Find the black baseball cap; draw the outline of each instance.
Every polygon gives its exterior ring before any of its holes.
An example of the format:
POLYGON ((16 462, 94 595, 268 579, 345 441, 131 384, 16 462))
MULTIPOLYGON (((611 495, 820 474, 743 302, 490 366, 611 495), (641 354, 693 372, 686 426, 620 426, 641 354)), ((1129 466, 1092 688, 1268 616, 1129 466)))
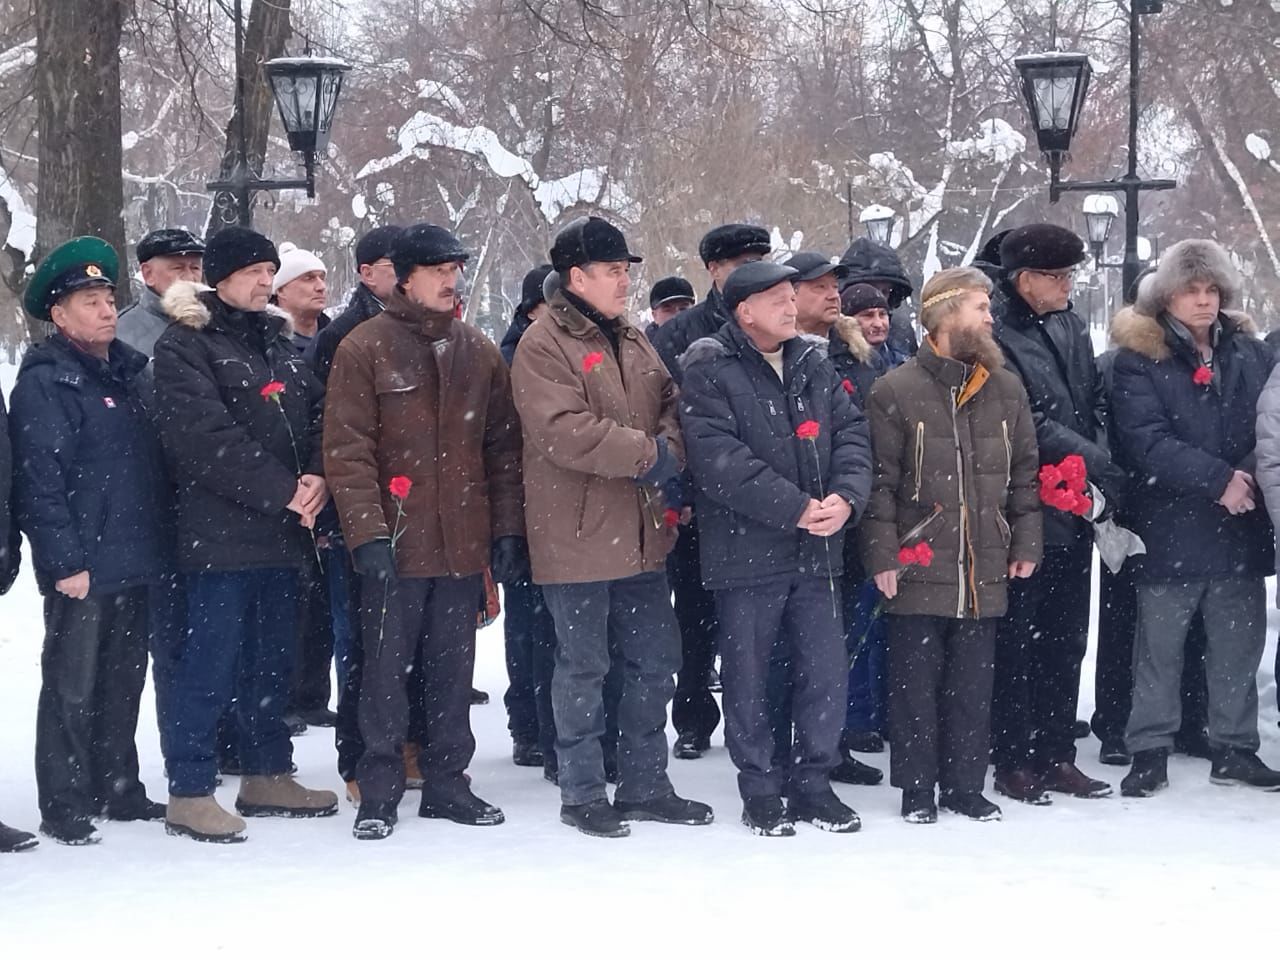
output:
POLYGON ((799 251, 783 263, 798 272, 797 282, 815 280, 828 274, 834 274, 837 280, 843 280, 849 273, 848 266, 831 260, 820 253, 813 251, 799 251))
POLYGON ((621 230, 599 217, 589 216, 574 220, 557 234, 550 252, 550 260, 555 270, 564 276, 571 267, 597 262, 618 262, 641 263, 644 259, 631 253, 621 230))
POLYGON ((650 291, 649 302, 650 308, 655 308, 669 302, 679 300, 686 300, 691 303, 696 301, 696 296, 692 286, 685 278, 677 276, 668 276, 656 281, 650 291))

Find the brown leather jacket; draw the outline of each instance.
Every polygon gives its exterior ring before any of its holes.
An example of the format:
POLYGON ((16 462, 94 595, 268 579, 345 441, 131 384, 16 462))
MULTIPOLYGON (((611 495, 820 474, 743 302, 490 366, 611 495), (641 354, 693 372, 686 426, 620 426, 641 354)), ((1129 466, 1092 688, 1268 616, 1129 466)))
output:
POLYGON ((349 550, 393 534, 398 508, 387 487, 391 478, 402 474, 414 482, 404 508, 396 551, 398 573, 410 577, 466 576, 480 573, 489 565, 491 542, 499 536, 524 534, 521 481, 521 441, 507 369, 496 346, 479 331, 444 314, 425 311, 396 290, 382 313, 361 324, 341 341, 328 382, 324 446, 327 481, 336 503, 349 550))
POLYGON ((634 482, 654 465, 657 455, 656 436, 665 437, 671 452, 683 466, 685 453, 678 424, 677 393, 673 380, 643 332, 623 320, 617 321, 618 355, 598 325, 576 310, 559 290, 548 301, 552 317, 534 322, 520 341, 511 371, 515 400, 523 429, 528 537, 535 583, 547 584, 610 581, 661 569, 677 533, 664 523, 664 498, 659 488, 634 482))

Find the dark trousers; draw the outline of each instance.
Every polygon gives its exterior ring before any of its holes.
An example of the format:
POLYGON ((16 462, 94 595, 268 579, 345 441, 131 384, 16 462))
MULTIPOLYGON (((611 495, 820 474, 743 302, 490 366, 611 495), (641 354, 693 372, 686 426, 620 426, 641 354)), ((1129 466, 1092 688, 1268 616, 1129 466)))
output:
POLYGON ((135 737, 140 700, 145 682, 148 638, 147 587, 141 586, 76 600, 57 594, 44 598, 44 613, 46 632, 42 656, 42 684, 37 707, 36 774, 40 810, 44 820, 53 823, 99 815, 104 808, 122 807, 146 798, 139 776, 135 737))
POLYGON ((847 700, 847 658, 841 624, 831 604, 830 587, 825 577, 796 576, 715 592, 721 628, 721 653, 726 745, 737 768, 740 794, 745 797, 818 792, 828 788, 830 770, 836 765, 847 700), (794 726, 795 742, 788 768, 777 763, 775 745, 776 710, 769 707, 777 700, 778 664, 784 659, 790 662, 790 722, 794 726))
POLYGON ((556 662, 552 687, 562 803, 577 806, 606 798, 604 754, 606 677, 615 658, 620 666, 622 689, 618 709, 618 759, 620 779, 616 795, 621 801, 640 802, 670 794, 673 789, 667 775, 666 719, 679 663, 679 640, 665 572, 654 572, 612 581, 542 586, 544 595, 557 628, 556 662))
POLYGON ((861 733, 873 732, 884 733, 887 727, 887 640, 888 632, 886 618, 880 611, 882 597, 873 580, 844 584, 844 622, 846 645, 851 661, 848 680, 848 703, 845 721, 845 730, 861 733))
POLYGON ((998 626, 992 711, 995 766, 1001 772, 1030 768, 1043 771, 1063 762, 1074 762, 1076 753, 1073 730, 1078 701, 1081 664, 1086 651, 1090 609, 1092 542, 1083 537, 1070 547, 1046 547, 1042 564, 1030 578, 1010 581, 1008 613, 998 626))
POLYGON ((148 588, 148 641, 152 664, 152 682, 155 698, 157 723, 162 755, 168 756, 167 732, 170 726, 168 718, 171 703, 175 664, 185 641, 187 625, 185 584, 181 575, 175 572, 166 575, 157 583, 148 588))
POLYGON ((528 580, 503 585, 505 607, 503 625, 509 686, 504 698, 509 720, 508 726, 514 743, 538 744, 547 759, 554 758, 556 736, 551 690, 555 658, 555 625, 540 588, 528 580))
MULTIPOLYGON (((314 551, 308 551, 306 568, 301 578, 297 642, 289 713, 324 710, 328 708, 332 694, 331 669, 334 652, 334 623, 330 600, 328 578, 314 551)), ((332 564, 333 550, 326 550, 321 554, 332 564)))
POLYGON ((471 681, 474 664, 478 598, 484 588, 481 575, 454 578, 401 578, 387 590, 385 584, 365 583, 361 633, 364 657, 359 705, 359 726, 365 748, 356 770, 363 801, 398 804, 406 787, 402 750, 410 729, 409 687, 420 688, 425 692, 425 742, 418 762, 425 778, 442 783, 462 777, 476 749, 469 718, 471 681), (406 684, 406 675, 420 673, 421 684, 406 684), (382 597, 386 597, 384 623, 382 597))
MULTIPOLYGON (((1092 732, 1101 740, 1123 740, 1132 705, 1134 641, 1137 629, 1137 593, 1132 577, 1133 564, 1127 562, 1116 575, 1104 565, 1100 572, 1100 605, 1095 677, 1095 711, 1091 719, 1092 732)), ((1207 725, 1208 711, 1205 659, 1206 638, 1203 617, 1197 609, 1188 627, 1182 676, 1182 722, 1179 736, 1201 735, 1207 725)))
POLYGON ((216 785, 218 724, 224 713, 234 717, 241 772, 247 775, 273 775, 289 772, 293 754, 284 715, 288 702, 295 646, 299 575, 296 569, 274 568, 224 572, 193 573, 185 576, 189 632, 174 666, 173 698, 170 706, 167 765, 172 796, 211 796, 216 785))
POLYGON ((714 696, 708 689, 708 677, 716 657, 718 624, 714 595, 703 587, 700 564, 698 531, 695 523, 680 528, 677 542, 667 561, 668 576, 674 593, 674 608, 681 639, 682 659, 672 706, 672 722, 678 734, 689 734, 701 739, 709 738, 720 722, 721 713, 714 696))
POLYGON ((991 700, 997 622, 993 619, 964 620, 925 616, 892 616, 888 616, 889 714, 891 737, 891 784, 903 790, 932 790, 936 784, 949 793, 977 793, 983 790, 989 757, 991 700))

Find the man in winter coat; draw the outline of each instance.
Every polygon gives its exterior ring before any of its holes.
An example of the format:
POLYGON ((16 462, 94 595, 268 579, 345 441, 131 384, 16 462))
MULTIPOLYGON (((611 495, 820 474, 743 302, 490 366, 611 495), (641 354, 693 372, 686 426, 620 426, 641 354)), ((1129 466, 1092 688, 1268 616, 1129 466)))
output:
POLYGON ((738 268, 725 283, 724 302, 736 318, 713 337, 698 341, 686 352, 681 417, 689 448, 703 535, 701 554, 704 584, 715 592, 721 626, 726 742, 738 771, 744 823, 756 834, 792 836, 797 818, 838 833, 858 830, 860 819, 831 790, 829 774, 836 765, 846 696, 846 655, 838 605, 845 525, 865 507, 870 487, 870 442, 865 418, 843 389, 819 347, 796 334, 795 269, 775 264, 753 263, 738 268), (795 751, 789 766, 779 766, 766 704, 772 658, 780 641, 790 655, 795 751))
POLYGON ((711 807, 677 797, 666 772, 666 713, 681 655, 664 563, 677 534, 667 518, 662 487, 679 474, 685 454, 677 420, 676 386, 647 337, 624 319, 631 263, 637 262, 621 232, 601 218, 575 219, 555 237, 550 259, 562 283, 547 303, 551 313, 528 328, 517 349, 511 375, 523 433, 526 516, 534 582, 541 585, 557 629, 556 664, 552 686, 563 822, 591 836, 618 837, 630 833, 624 821, 645 820, 694 825, 711 823, 711 807), (619 781, 614 805, 607 799, 601 742, 605 729, 603 690, 613 650, 626 662, 620 712, 619 781))
POLYGON ((404 683, 419 650, 426 687, 426 740, 420 761, 425 781, 418 815, 470 825, 500 825, 503 812, 473 795, 465 772, 475 749, 469 717, 478 599, 484 594, 483 573, 490 563, 499 582, 528 574, 521 497, 520 439, 507 370, 496 347, 476 329, 455 319, 454 299, 467 253, 448 230, 426 223, 406 228, 391 253, 398 280, 383 313, 359 326, 339 344, 330 376, 326 404, 325 461, 344 532, 361 585, 364 657, 359 717, 365 749, 357 770, 361 801, 353 832, 358 839, 381 839, 391 834, 406 784, 402 754, 410 719, 404 683))
MULTIPOLYGON (((887 298, 891 317, 890 327, 884 347, 876 347, 886 354, 901 355, 903 359, 916 353, 918 342, 909 302, 914 288, 898 254, 893 249, 863 237, 852 242, 839 261, 848 269, 842 284, 842 291, 855 284, 871 284, 887 298)), ((896 366, 899 361, 889 363, 889 367, 896 366)))
POLYGON ((144 287, 136 301, 119 313, 117 338, 151 358, 154 354, 155 343, 171 321, 161 305, 162 298, 173 284, 180 281, 196 282, 200 280, 204 244, 189 231, 179 228, 165 228, 148 233, 137 245, 136 251, 144 287))
POLYGON ((311 251, 304 250, 291 243, 283 243, 279 250, 281 265, 273 280, 271 302, 282 310, 290 319, 289 337, 299 354, 305 355, 318 333, 329 325, 331 319, 324 313, 327 301, 327 271, 322 261, 311 251))
POLYGON ((335 794, 305 789, 290 777, 292 750, 283 716, 288 701, 295 641, 300 570, 314 545, 310 529, 327 498, 319 446, 323 389, 285 336, 285 318, 267 304, 279 255, 269 239, 247 228, 228 227, 208 241, 203 270, 211 289, 183 283, 170 288, 163 303, 173 322, 157 343, 155 366, 158 418, 166 455, 178 487, 178 563, 184 574, 189 628, 176 664, 168 733, 169 833, 212 842, 243 841, 244 820, 221 809, 213 795, 217 772, 215 748, 219 718, 234 704, 242 777, 235 809, 243 816, 315 817, 336 813, 335 794))
POLYGON ((1179 727, 1184 644, 1190 619, 1197 610, 1203 615, 1206 632, 1212 781, 1272 788, 1280 786, 1280 772, 1267 768, 1257 756, 1259 745, 1256 675, 1265 642, 1266 624, 1264 580, 1274 569, 1273 532, 1260 500, 1254 457, 1268 484, 1275 482, 1276 444, 1273 401, 1259 403, 1274 363, 1272 352, 1258 337, 1251 319, 1231 309, 1239 303, 1242 281, 1224 248, 1210 240, 1186 240, 1167 249, 1151 282, 1142 288, 1130 317, 1112 331, 1119 350, 1114 363, 1114 415, 1118 454, 1138 479, 1127 507, 1129 521, 1146 546, 1146 554, 1134 558, 1139 626, 1135 640, 1133 701, 1125 737, 1134 765, 1120 785, 1125 796, 1148 796, 1167 785, 1167 756, 1179 727))
MULTIPOLYGON (((1046 505, 1044 509, 1044 559, 1033 577, 1010 585, 1009 612, 998 631, 995 687, 992 710, 997 791, 1018 801, 1047 805, 1051 791, 1081 797, 1102 797, 1112 792, 1109 785, 1084 775, 1077 766, 1074 733, 1081 664, 1087 649, 1093 548, 1092 527, 1084 515, 1046 505)), ((1001 245, 1003 299, 995 306, 996 338, 1004 352, 1008 369, 1020 378, 1031 402, 1041 466, 1059 466, 1067 456, 1083 457, 1087 478, 1114 505, 1123 490, 1124 473, 1112 463, 1106 442, 1103 392, 1087 327, 1070 305, 1070 291, 1076 268, 1085 258, 1085 244, 1071 231, 1049 224, 1036 224, 1009 231, 1001 245)))
POLYGON ((148 585, 158 582, 167 565, 164 533, 168 496, 160 447, 150 416, 151 393, 146 356, 116 339, 114 290, 119 264, 114 250, 100 239, 84 237, 59 246, 39 265, 23 302, 34 319, 52 321, 57 332, 25 354, 12 397, 15 515, 30 544, 37 581, 45 600, 45 636, 37 727, 36 772, 43 833, 62 844, 83 845, 100 840, 92 820, 103 813, 112 820, 161 820, 165 807, 148 799, 139 778, 135 733, 147 659, 148 585))
POLYGON ((885 599, 889 632, 889 706, 893 784, 902 790, 902 816, 912 823, 934 823, 939 806, 977 820, 999 819, 1000 809, 982 795, 989 755, 990 708, 997 621, 1006 612, 1006 581, 1030 577, 1041 558, 1042 521, 1037 486, 1038 459, 1030 406, 1019 379, 1003 368, 1003 358, 990 333, 989 280, 973 268, 954 268, 938 273, 923 287, 921 321, 928 335, 916 357, 876 382, 868 409, 875 450, 875 481, 860 533, 866 563, 885 599))
POLYGON ((652 339, 654 331, 682 312, 694 306, 696 299, 692 286, 689 281, 679 276, 667 276, 654 283, 650 291, 649 302, 652 320, 645 332, 652 339))

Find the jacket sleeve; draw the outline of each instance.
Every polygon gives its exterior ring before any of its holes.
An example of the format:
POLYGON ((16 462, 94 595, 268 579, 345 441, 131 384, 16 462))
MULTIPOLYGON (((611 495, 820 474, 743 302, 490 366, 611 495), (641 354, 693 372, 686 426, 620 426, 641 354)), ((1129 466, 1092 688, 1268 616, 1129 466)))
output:
POLYGON ((183 483, 198 485, 222 497, 273 517, 285 509, 297 489, 297 478, 231 416, 213 374, 212 368, 194 340, 203 335, 173 328, 157 344, 154 364, 157 401, 157 420, 166 455, 178 471, 183 483))
POLYGON ((584 383, 553 339, 541 335, 539 330, 531 328, 517 348, 511 375, 515 402, 526 440, 559 468, 609 478, 636 478, 645 473, 657 460, 657 441, 644 432, 598 416, 591 410, 584 383))
POLYGON ((1011 454, 1007 513, 1011 534, 1009 560, 1031 562, 1039 565, 1043 558, 1043 511, 1039 496, 1038 471, 1040 460, 1035 429, 1028 397, 1020 381, 1015 381, 1013 385, 1016 396, 1016 410, 1010 433, 1011 454))
POLYGON ((522 446, 520 422, 516 413, 508 368, 495 348, 485 342, 486 351, 492 370, 490 391, 483 444, 487 478, 489 485, 492 533, 494 538, 525 535, 522 476, 522 446))
POLYGON ((852 502, 853 514, 847 526, 851 529, 865 510, 870 494, 873 468, 870 432, 866 416, 840 385, 838 377, 832 367, 830 388, 832 428, 829 490, 852 502))
POLYGON ((859 541, 865 569, 871 575, 898 569, 899 540, 897 514, 897 493, 904 481, 902 463, 906 442, 906 429, 891 383, 882 379, 873 386, 867 406, 873 454, 873 471, 869 501, 859 526, 859 541))
POLYGON ((730 403, 712 374, 712 363, 696 363, 685 370, 680 410, 690 468, 696 485, 705 495, 735 511, 769 526, 789 530, 795 528, 810 500, 808 494, 756 456, 739 434, 738 422, 730 403))
MULTIPOLYGON (((1197 494, 1215 502, 1225 490, 1233 474, 1231 465, 1196 446, 1182 441, 1177 437, 1171 417, 1158 394, 1152 375, 1155 364, 1140 358, 1127 349, 1117 355, 1114 368, 1115 403, 1113 413, 1117 436, 1128 462, 1134 465, 1152 483, 1183 494, 1197 494)), ((1192 387, 1188 376, 1187 387, 1192 387)))
POLYGON ((12 425, 15 469, 14 476, 15 516, 30 542, 34 560, 57 581, 88 569, 87 556, 70 503, 66 478, 75 467, 78 426, 55 391, 62 389, 39 376, 19 377, 12 395, 12 425))
MULTIPOLYGON (((1274 527, 1280 530, 1280 365, 1273 369, 1259 398, 1256 419, 1255 474, 1274 527)), ((1278 569, 1280 569, 1280 557, 1278 557, 1278 569)))
POLYGON ((323 477, 325 473, 323 451, 323 421, 326 389, 323 383, 309 366, 305 371, 308 403, 307 448, 311 453, 305 466, 305 472, 323 477))
POLYGON ((391 537, 391 530, 384 513, 377 454, 378 410, 373 368, 365 352, 344 340, 336 352, 329 377, 324 422, 323 447, 327 481, 338 511, 348 549, 352 550, 375 539, 391 537))

